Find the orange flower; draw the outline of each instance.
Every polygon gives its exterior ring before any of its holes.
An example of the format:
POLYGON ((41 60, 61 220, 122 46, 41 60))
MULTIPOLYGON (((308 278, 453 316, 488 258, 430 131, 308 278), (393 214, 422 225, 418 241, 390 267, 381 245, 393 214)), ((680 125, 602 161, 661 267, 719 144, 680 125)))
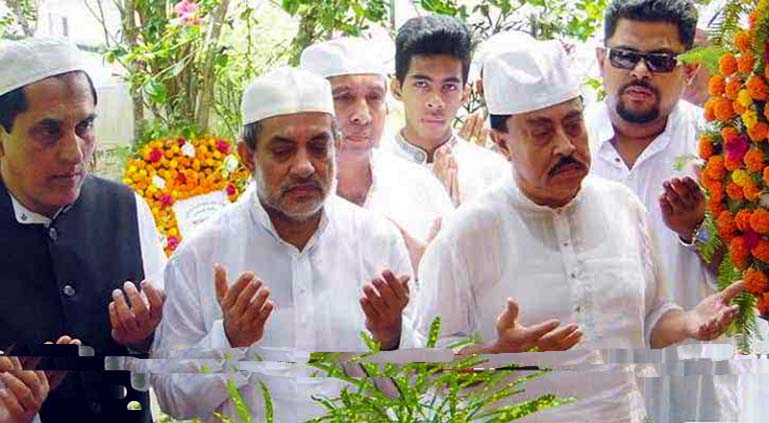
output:
POLYGON ((734 55, 727 53, 720 58, 719 63, 719 69, 720 73, 724 76, 730 76, 735 73, 738 69, 738 62, 734 55))
POLYGON ((728 99, 733 101, 737 100, 739 93, 743 86, 743 82, 739 79, 735 78, 730 78, 725 87, 725 94, 728 99))
POLYGON ((708 203, 708 208, 713 215, 717 215, 718 214, 725 209, 725 208, 721 200, 715 200, 712 196, 708 203))
POLYGON ((754 29, 756 24, 758 20, 758 10, 754 10, 749 14, 748 19, 749 27, 750 29, 754 29))
POLYGON ((747 131, 750 138, 755 142, 759 142, 765 140, 769 134, 769 124, 763 121, 759 121, 751 128, 747 131))
POLYGON ((765 317, 769 315, 769 293, 765 293, 758 297, 757 307, 760 315, 765 317))
POLYGON ((715 75, 710 78, 708 85, 708 90, 711 97, 717 97, 723 95, 725 91, 726 85, 726 81, 724 77, 720 75, 715 75))
POLYGON ((727 185, 726 190, 728 197, 733 200, 739 201, 744 199, 744 193, 742 187, 732 182, 727 185))
POLYGON ((754 56, 751 52, 747 51, 739 56, 738 63, 738 71, 744 74, 748 74, 752 72, 756 61, 754 56))
POLYGON ((726 174, 726 170, 724 166, 724 157, 720 156, 714 156, 708 159, 704 172, 706 172, 710 178, 719 181, 723 180, 726 174))
POLYGON ((732 215, 729 211, 723 211, 719 214, 716 222, 719 230, 719 234, 722 240, 729 241, 733 238, 737 229, 734 219, 732 215))
POLYGON ((749 171, 754 172, 761 172, 764 167, 764 161, 765 159, 763 151, 761 149, 753 147, 747 152, 743 159, 746 166, 749 171))
MULTIPOLYGON (((764 106, 764 116, 769 122, 769 106, 765 105, 764 106)), ((769 69, 769 66, 767 66, 767 69, 769 69)))
POLYGON ((706 160, 712 156, 715 152, 713 144, 710 136, 705 135, 700 138, 698 147, 700 159, 706 160))
POLYGON ((769 263, 769 241, 761 239, 755 247, 751 251, 752 255, 759 260, 765 263, 769 263))
POLYGON ((735 127, 731 126, 726 126, 721 129, 721 135, 724 140, 729 139, 729 138, 739 136, 740 133, 735 127))
POLYGON ((717 120, 725 123, 729 121, 734 117, 735 113, 732 102, 727 99, 722 97, 718 97, 715 101, 714 108, 714 112, 717 120))
POLYGON ((769 291, 769 278, 761 271, 751 267, 746 272, 744 276, 744 284, 745 290, 755 295, 759 295, 765 292, 769 291))
POLYGON ((764 235, 769 233, 769 211, 762 208, 757 208, 752 214, 750 221, 750 225, 753 230, 758 233, 764 235))
POLYGON ((709 99, 704 105, 704 117, 707 122, 713 122, 716 120, 715 111, 715 103, 714 99, 709 99))
POLYGON ((724 163, 726 170, 730 172, 737 170, 741 168, 742 168, 743 162, 742 160, 736 159, 732 159, 728 157, 727 157, 724 163))
POLYGON ((737 33, 734 38, 734 43, 737 48, 741 52, 746 52, 750 50, 752 42, 750 32, 743 30, 737 33))
POLYGON ((751 97, 755 100, 761 101, 765 101, 769 100, 769 87, 761 76, 754 74, 747 80, 746 87, 751 97))
POLYGON ((738 101, 733 101, 732 106, 734 111, 737 115, 741 115, 747 111, 748 109, 744 106, 738 101))
POLYGON ((736 214, 735 219, 735 223, 739 231, 745 232, 750 226, 750 219, 752 215, 752 211, 748 209, 742 209, 736 214))
POLYGON ((758 200, 761 194, 761 190, 751 179, 743 188, 745 198, 749 201, 754 202, 758 200))
POLYGON ((744 237, 740 236, 735 236, 729 243, 729 253, 734 264, 740 269, 745 269, 748 264, 748 260, 750 256, 750 251, 748 247, 747 242, 744 237))

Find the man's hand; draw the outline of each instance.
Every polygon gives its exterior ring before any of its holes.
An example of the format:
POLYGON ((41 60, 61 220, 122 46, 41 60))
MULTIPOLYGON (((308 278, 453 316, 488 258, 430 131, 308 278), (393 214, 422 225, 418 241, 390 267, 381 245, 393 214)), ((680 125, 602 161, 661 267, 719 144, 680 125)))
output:
MULTIPOLYGON (((51 391, 55 390, 62 382, 67 375, 67 371, 60 371, 53 370, 49 371, 45 371, 51 391)), ((65 335, 60 337, 55 343, 57 345, 82 345, 82 342, 78 339, 69 337, 65 335)), ((44 344, 54 344, 54 342, 49 341, 44 344)))
POLYGON ((689 338, 704 341, 708 341, 716 339, 725 333, 738 314, 739 308, 737 305, 729 306, 730 301, 743 291, 744 287, 742 281, 733 284, 721 292, 712 295, 706 298, 693 309, 687 312, 686 317, 686 332, 689 338))
POLYGON ((123 290, 117 289, 112 292, 113 301, 108 306, 109 316, 112 329, 111 335, 116 342, 123 345, 135 347, 139 350, 148 350, 151 337, 162 318, 162 310, 165 299, 165 295, 162 290, 153 286, 148 280, 141 282, 141 293, 132 282, 125 282, 123 290), (130 303, 126 301, 126 295, 130 303))
POLYGON ((490 130, 485 127, 486 114, 483 109, 479 109, 468 116, 457 134, 462 138, 468 141, 481 146, 486 146, 490 130))
POLYGON ((694 230, 704 219, 707 206, 705 197, 696 181, 690 177, 674 178, 663 183, 663 192, 659 200, 663 220, 667 227, 679 235, 682 240, 691 243, 694 230))
POLYGON ((30 423, 38 413, 50 391, 48 379, 43 371, 24 371, 19 358, 0 356, 0 423, 30 423))
POLYGON ((395 276, 391 270, 385 270, 369 284, 363 286, 363 295, 359 301, 366 317, 366 326, 375 340, 379 342, 382 350, 390 350, 397 349, 400 343, 402 324, 402 314, 409 302, 409 288, 408 284, 410 277, 406 275, 395 276))
POLYGON ((235 348, 248 347, 257 342, 263 337, 266 323, 274 308, 273 302, 269 300, 270 290, 252 273, 248 272, 241 274, 233 286, 229 287, 225 268, 219 264, 214 265, 216 293, 218 302, 222 310, 225 333, 231 346, 235 348))
POLYGON ((433 172, 446 189, 455 205, 459 205, 461 199, 458 178, 458 167, 455 159, 453 155, 452 147, 447 143, 435 150, 434 159, 433 172))
POLYGON ((537 347, 539 351, 562 351, 570 349, 580 342, 582 333, 575 323, 558 329, 560 323, 556 320, 551 320, 528 327, 521 325, 518 321, 519 307, 514 300, 508 298, 507 307, 498 317, 496 326, 497 330, 497 339, 492 346, 491 353, 522 352, 530 351, 533 347, 537 347))

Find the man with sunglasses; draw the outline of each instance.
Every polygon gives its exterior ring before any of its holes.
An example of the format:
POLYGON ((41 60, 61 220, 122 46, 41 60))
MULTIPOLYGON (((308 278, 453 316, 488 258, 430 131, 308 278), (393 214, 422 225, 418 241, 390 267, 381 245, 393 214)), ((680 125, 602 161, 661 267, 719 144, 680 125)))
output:
MULTIPOLYGON (((598 49, 597 54, 607 98, 586 111, 586 120, 591 133, 593 172, 606 178, 624 183, 636 193, 648 210, 650 226, 668 283, 667 291, 674 302, 686 308, 691 307, 713 292, 715 285, 715 275, 701 259, 692 244, 705 213, 705 199, 698 186, 692 165, 677 170, 675 165, 679 158, 697 155, 697 139, 705 124, 702 109, 682 100, 685 89, 695 79, 699 66, 681 63, 677 56, 693 48, 698 17, 696 6, 691 0, 614 0, 607 9, 605 17, 605 46, 598 49)), ((723 386, 732 379, 671 377, 663 379, 647 379, 647 407, 654 421, 680 421, 710 419, 731 420, 735 412, 734 387, 723 386)), ((664 352, 665 361, 700 358, 712 358, 720 346, 692 346, 664 352)))

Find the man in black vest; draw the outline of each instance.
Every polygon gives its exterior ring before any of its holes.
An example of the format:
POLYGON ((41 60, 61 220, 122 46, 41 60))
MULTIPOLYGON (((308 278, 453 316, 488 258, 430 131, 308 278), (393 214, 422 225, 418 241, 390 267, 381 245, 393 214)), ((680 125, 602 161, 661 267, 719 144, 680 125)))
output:
POLYGON ((128 372, 104 372, 104 357, 147 353, 163 307, 162 276, 165 258, 148 205, 128 188, 87 174, 95 149, 94 124, 97 95, 76 48, 67 42, 53 39, 29 39, 0 45, 0 161, 0 314, 0 350, 35 351, 39 344, 69 336, 92 348, 96 356, 84 359, 44 359, 37 368, 71 370, 57 388, 50 373, 20 371, 19 362, 6 357, 0 382, 0 422, 27 423, 39 416, 41 422, 150 422, 148 393, 132 389, 128 372), (141 404, 141 411, 127 410, 131 401, 141 404), (150 279, 160 286, 153 288, 150 279))

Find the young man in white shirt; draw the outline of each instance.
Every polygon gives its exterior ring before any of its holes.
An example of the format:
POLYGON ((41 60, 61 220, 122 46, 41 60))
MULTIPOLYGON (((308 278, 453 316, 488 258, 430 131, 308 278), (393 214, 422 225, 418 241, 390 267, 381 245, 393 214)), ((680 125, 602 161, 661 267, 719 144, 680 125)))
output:
MULTIPOLYGON (((480 343, 463 348, 461 352, 490 354, 525 352, 536 346, 540 351, 575 351, 511 360, 519 364, 573 365, 602 364, 598 348, 662 348, 689 339, 712 340, 725 331, 736 315, 736 306, 726 305, 742 288, 738 282, 724 293, 709 297, 686 312, 665 297, 665 281, 651 241, 644 207, 626 186, 588 175, 591 161, 578 84, 571 74, 565 52, 557 41, 535 41, 505 50, 485 62, 484 81, 492 126, 492 137, 513 163, 511 174, 471 204, 457 211, 428 249, 421 264, 417 324, 417 339, 424 340, 433 317, 441 317, 441 344, 448 344, 457 339, 477 335, 480 343)), ((537 414, 527 421, 567 422, 584 421, 641 422, 645 413, 632 371, 623 370, 590 372, 586 374, 560 371, 549 374, 527 387, 527 393, 544 392, 576 397, 576 403, 537 414)))
POLYGON ((306 48, 301 57, 300 67, 328 79, 331 85, 337 121, 343 136, 337 156, 337 194, 358 205, 388 218, 397 224, 402 231, 412 259, 412 264, 416 270, 425 245, 429 241, 433 228, 440 224, 440 218, 452 212, 454 207, 447 192, 437 179, 426 169, 378 147, 381 139, 387 116, 386 96, 387 92, 387 76, 383 58, 376 56, 376 52, 371 51, 371 42, 358 38, 341 38, 321 42, 306 48))
POLYGON ((453 17, 432 15, 410 19, 399 29, 396 41, 396 76, 391 85, 392 94, 403 102, 406 118, 406 124, 390 147, 399 155, 413 162, 430 168, 442 183, 456 205, 468 202, 479 195, 498 179, 509 172, 509 164, 501 155, 462 139, 453 130, 452 125, 458 110, 467 100, 470 90, 467 81, 474 47, 470 31, 465 24, 453 17))
MULTIPOLYGON (((155 345, 156 357, 196 357, 200 349, 213 358, 222 358, 227 351, 241 363, 255 348, 271 357, 251 370, 235 373, 233 381, 240 390, 251 415, 261 419, 265 417, 259 381, 265 384, 271 393, 277 422, 303 421, 323 414, 323 408, 311 399, 313 394, 332 395, 340 388, 339 381, 310 377, 307 366, 280 362, 302 361, 298 357, 317 351, 367 351, 359 335, 367 329, 384 350, 396 349, 411 336, 400 331, 411 324, 401 316, 409 301, 408 281, 413 273, 404 241, 393 224, 335 195, 335 158, 339 140, 330 82, 314 74, 291 68, 280 68, 252 82, 243 96, 244 136, 238 147, 242 161, 253 171, 256 187, 247 197, 225 209, 182 244, 169 263, 166 273, 168 303, 155 345), (227 274, 240 276, 228 281, 227 274)), ((178 419, 198 417, 215 422, 215 411, 231 417, 237 413, 227 388, 228 374, 194 375, 155 373, 152 377, 162 409, 178 419)), ((201 371, 200 365, 193 362, 187 372, 201 371)))

